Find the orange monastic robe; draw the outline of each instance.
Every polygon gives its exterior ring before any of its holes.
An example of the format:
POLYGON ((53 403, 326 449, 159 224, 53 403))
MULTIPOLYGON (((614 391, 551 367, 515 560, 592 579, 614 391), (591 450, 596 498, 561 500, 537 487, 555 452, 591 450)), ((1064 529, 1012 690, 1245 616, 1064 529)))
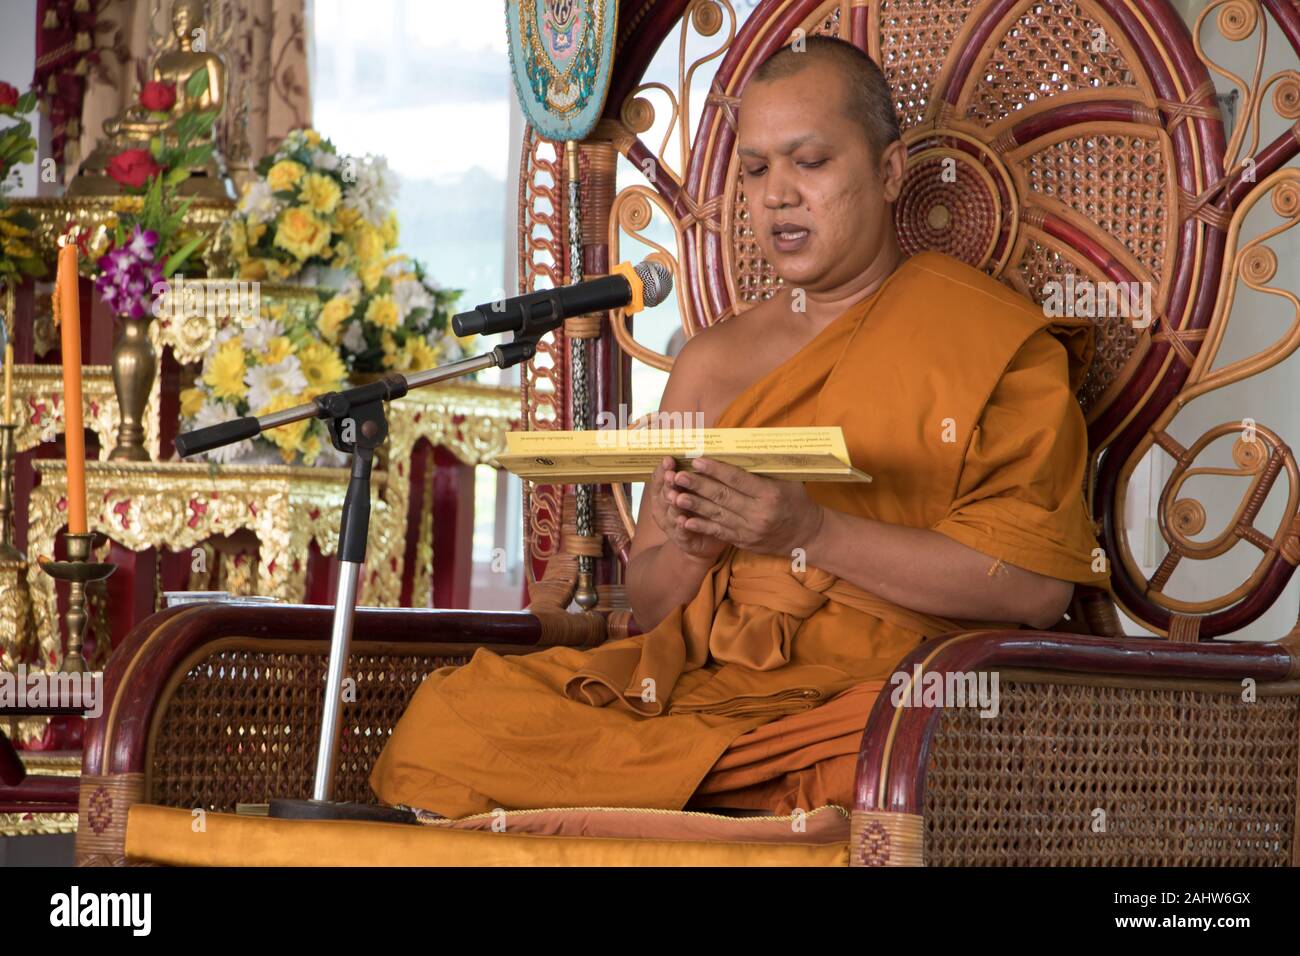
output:
MULTIPOLYGON (((736 787, 763 776, 744 773, 756 754, 779 758, 781 745, 750 731, 816 707, 854 687, 856 696, 879 689, 902 657, 923 639, 972 624, 909 611, 816 568, 793 572, 790 559, 729 549, 706 576, 696 597, 647 633, 586 651, 562 647, 508 658, 480 649, 466 666, 435 670, 418 690, 371 774, 371 786, 382 800, 458 816, 495 809, 600 806, 682 809, 717 764, 712 792, 726 791, 729 765, 736 787), (723 756, 742 737, 745 751, 723 756)), ((1092 354, 1091 324, 1083 320, 1052 320, 998 282, 946 256, 924 252, 905 261, 872 296, 843 313, 789 360, 742 392, 720 417, 717 427, 840 425, 854 466, 874 476, 870 484, 809 483, 808 494, 828 508, 866 518, 937 531, 988 555, 1057 578, 1105 587, 1107 575, 1094 571, 1096 540, 1080 493, 1087 454, 1085 424, 1074 394, 1092 354)), ((842 741, 846 729, 837 720, 803 720, 786 749, 815 754, 819 728, 842 741)))

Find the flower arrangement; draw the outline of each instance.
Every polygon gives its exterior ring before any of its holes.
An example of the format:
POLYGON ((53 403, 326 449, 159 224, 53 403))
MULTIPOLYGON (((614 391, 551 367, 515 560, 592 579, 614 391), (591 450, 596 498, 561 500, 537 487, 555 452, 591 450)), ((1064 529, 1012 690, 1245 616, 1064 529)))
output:
POLYGON ((231 252, 241 279, 285 281, 299 277, 307 267, 325 267, 355 273, 366 292, 372 292, 383 277, 387 257, 398 241, 397 217, 392 205, 397 185, 383 158, 345 156, 313 129, 292 130, 273 154, 263 158, 256 168, 259 178, 250 184, 226 227, 231 252))
MULTIPOLYGON (((319 395, 344 387, 347 370, 334 347, 323 341, 308 320, 292 318, 283 305, 272 305, 267 309, 267 316, 244 321, 232 320, 219 330, 204 359, 202 371, 194 386, 180 391, 180 403, 186 429, 199 428, 247 415, 260 416, 305 403, 319 395)), ((278 459, 286 464, 338 464, 344 459, 331 446, 325 423, 318 419, 308 419, 270 430, 253 439, 207 452, 208 459, 222 464, 237 460, 259 463, 278 459)))
POLYGON ((367 291, 363 281, 353 276, 323 304, 316 326, 324 340, 336 346, 349 371, 365 373, 419 370, 462 357, 459 341, 447 331, 452 307, 460 291, 444 289, 428 278, 421 263, 404 255, 389 256, 374 287, 367 291))
MULTIPOLYGON (((182 267, 203 241, 203 236, 187 234, 183 223, 192 199, 177 202, 174 189, 190 175, 190 169, 208 162, 214 150, 210 132, 218 113, 209 110, 183 112, 171 125, 168 137, 154 137, 148 149, 123 150, 111 159, 107 172, 129 194, 141 197, 139 201, 120 206, 109 247, 98 259, 95 287, 102 300, 119 315, 139 320, 150 313, 154 298, 162 292, 158 285, 182 267)), ((178 97, 174 86, 154 81, 145 84, 139 97, 140 105, 156 120, 165 120, 178 97)), ((192 75, 185 84, 188 97, 195 98, 208 86, 207 72, 205 68, 192 75)))
POLYGON ((33 217, 8 205, 3 196, 11 188, 8 181, 15 166, 32 161, 35 155, 36 143, 27 120, 19 118, 35 109, 35 94, 31 92, 20 96, 16 88, 7 83, 0 83, 0 114, 13 118, 17 121, 0 132, 0 286, 23 276, 42 276, 46 269, 37 251, 29 242, 36 224, 33 217))

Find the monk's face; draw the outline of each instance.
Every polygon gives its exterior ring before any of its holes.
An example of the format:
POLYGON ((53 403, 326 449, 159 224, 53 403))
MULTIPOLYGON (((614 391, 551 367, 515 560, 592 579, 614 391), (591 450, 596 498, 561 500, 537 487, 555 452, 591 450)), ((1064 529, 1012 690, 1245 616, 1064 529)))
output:
POLYGON ((738 122, 737 151, 755 237, 765 257, 787 284, 813 292, 835 290, 851 283, 871 267, 894 231, 890 203, 898 197, 905 155, 902 144, 893 144, 878 158, 861 123, 850 115, 844 81, 832 66, 816 60, 790 76, 749 84, 743 95, 738 122))

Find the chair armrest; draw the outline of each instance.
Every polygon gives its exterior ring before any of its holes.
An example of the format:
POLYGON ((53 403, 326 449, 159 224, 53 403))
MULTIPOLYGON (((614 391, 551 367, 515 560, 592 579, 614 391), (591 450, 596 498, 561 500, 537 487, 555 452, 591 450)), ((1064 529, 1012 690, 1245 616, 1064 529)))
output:
POLYGON ((962 632, 924 643, 901 661, 874 706, 863 735, 855 785, 852 865, 1109 864, 1284 862, 1296 855, 1297 721, 1300 716, 1300 665, 1293 642, 1182 644, 1152 639, 1077 636, 1038 631, 962 632), (1000 697, 996 716, 980 717, 976 706, 955 706, 950 692, 940 706, 918 705, 911 686, 975 687, 980 679, 1000 697), (1285 846, 1252 846, 1244 833, 1249 826, 1285 828, 1285 846), (1222 769, 1235 758, 1252 782, 1253 794, 1241 795, 1222 769), (1189 808, 1208 835, 1193 839, 1177 817, 1189 808), (1254 680, 1255 703, 1245 702, 1246 679, 1254 680))

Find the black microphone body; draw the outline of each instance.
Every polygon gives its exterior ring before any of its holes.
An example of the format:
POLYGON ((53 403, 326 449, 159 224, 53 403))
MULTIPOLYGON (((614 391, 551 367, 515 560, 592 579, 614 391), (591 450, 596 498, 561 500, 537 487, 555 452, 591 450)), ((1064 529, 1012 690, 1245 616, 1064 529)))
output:
POLYGON ((489 335, 512 331, 525 336, 535 331, 548 331, 565 318, 628 306, 633 298, 629 281, 622 275, 614 274, 568 286, 542 290, 508 299, 478 305, 474 310, 458 314, 452 318, 452 327, 457 335, 481 334, 489 335))
POLYGON ((452 328, 457 335, 515 333, 517 337, 539 337, 559 326, 565 319, 597 312, 630 307, 635 311, 656 306, 665 300, 672 290, 672 275, 664 265, 649 258, 633 267, 622 262, 608 275, 566 286, 542 290, 477 306, 474 310, 458 314, 452 318, 452 328))

